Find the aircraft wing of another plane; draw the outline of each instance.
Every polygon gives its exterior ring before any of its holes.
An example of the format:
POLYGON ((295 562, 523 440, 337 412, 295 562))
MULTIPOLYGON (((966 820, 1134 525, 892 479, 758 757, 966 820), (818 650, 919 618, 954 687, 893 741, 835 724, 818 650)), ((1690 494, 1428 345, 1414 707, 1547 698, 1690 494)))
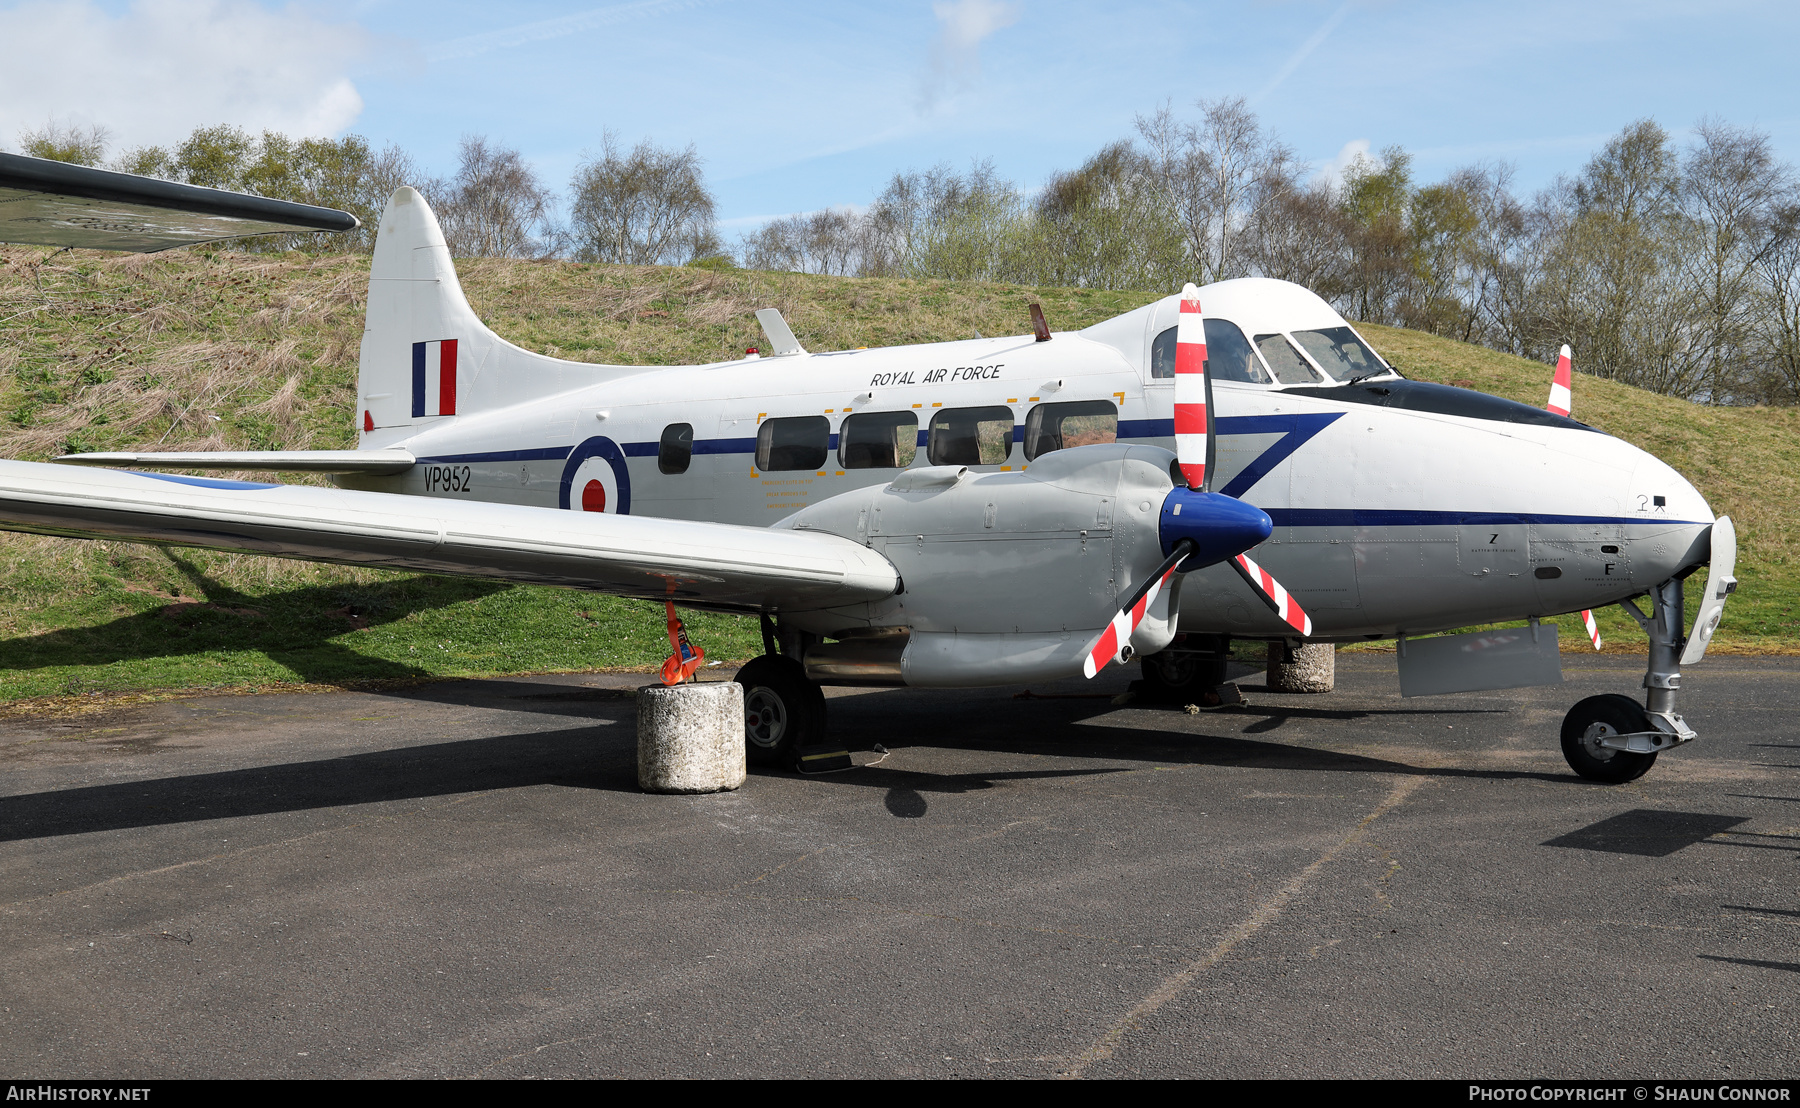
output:
POLYGON ((412 452, 397 448, 361 450, 325 451, 112 452, 65 455, 55 459, 58 464, 83 466, 287 472, 354 473, 389 475, 403 472, 416 464, 412 452))
POLYGON ((828 533, 559 510, 417 496, 0 461, 0 529, 220 549, 308 560, 412 570, 561 586, 745 612, 813 610, 884 599, 900 589, 898 573, 884 557, 854 541, 828 533))
POLYGON ((0 242, 147 252, 235 237, 305 231, 349 231, 361 225, 355 216, 338 210, 189 185, 14 154, 0 153, 0 242))

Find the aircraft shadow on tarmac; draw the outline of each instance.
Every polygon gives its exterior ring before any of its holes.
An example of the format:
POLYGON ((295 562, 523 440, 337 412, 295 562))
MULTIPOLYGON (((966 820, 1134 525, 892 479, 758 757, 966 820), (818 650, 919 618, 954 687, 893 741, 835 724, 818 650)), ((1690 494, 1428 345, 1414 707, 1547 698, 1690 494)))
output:
MULTIPOLYGON (((637 794, 635 736, 631 727, 572 727, 381 750, 266 766, 57 790, 0 798, 0 842, 550 785, 637 794)), ((974 725, 949 735, 943 728, 888 737, 899 746, 922 745, 919 734, 931 734, 931 747, 1145 763, 1515 780, 1579 781, 1573 775, 1419 766, 1400 761, 1232 736, 1108 726, 1068 719, 1031 727, 1031 738, 1013 741, 974 725)), ((1128 771, 1128 766, 941 774, 873 765, 805 779, 820 786, 849 786, 881 790, 887 810, 898 818, 918 818, 928 810, 927 795, 966 793, 1009 780, 1073 777, 1128 771)), ((508 701, 566 715, 598 715, 584 700, 508 701)), ((625 705, 619 696, 594 697, 613 716, 625 705)), ((882 738, 869 727, 854 745, 864 750, 882 738)), ((887 713, 864 711, 845 724, 866 724, 887 713)), ((573 690, 581 697, 604 690, 573 690)), ((542 693, 546 686, 517 683, 542 693)))
POLYGON ((91 626, 70 628, 0 640, 0 669, 25 670, 64 666, 101 665, 122 661, 220 651, 259 650, 310 682, 329 684, 341 681, 417 678, 427 674, 414 666, 367 656, 333 640, 351 630, 400 620, 414 614, 510 588, 506 583, 454 578, 420 578, 389 585, 323 585, 252 597, 210 577, 179 555, 168 553, 169 559, 187 580, 186 596, 161 607, 91 626))

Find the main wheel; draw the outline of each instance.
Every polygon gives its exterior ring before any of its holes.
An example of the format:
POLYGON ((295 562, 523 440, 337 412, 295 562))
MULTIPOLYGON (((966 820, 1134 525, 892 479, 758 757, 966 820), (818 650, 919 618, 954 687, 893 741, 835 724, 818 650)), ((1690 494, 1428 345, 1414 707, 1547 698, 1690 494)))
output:
POLYGON ((749 763, 794 768, 802 749, 823 740, 826 712, 821 687, 806 678, 803 666, 791 659, 775 655, 765 655, 748 662, 734 678, 744 688, 746 753, 749 763))
POLYGON ((1605 694, 1587 698, 1577 703, 1566 715, 1561 728, 1561 744, 1566 759, 1577 774, 1587 779, 1610 784, 1625 783, 1639 778, 1651 768, 1657 757, 1656 753, 1643 754, 1616 750, 1601 745, 1600 740, 1607 737, 1653 730, 1643 707, 1629 697, 1619 694, 1605 694))

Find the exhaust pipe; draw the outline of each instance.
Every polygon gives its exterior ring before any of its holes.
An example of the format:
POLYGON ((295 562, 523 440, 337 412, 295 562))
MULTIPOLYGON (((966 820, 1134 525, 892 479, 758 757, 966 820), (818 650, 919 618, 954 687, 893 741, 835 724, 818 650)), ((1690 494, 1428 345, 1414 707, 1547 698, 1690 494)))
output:
POLYGON ((902 659, 911 637, 910 629, 902 628, 855 636, 833 643, 819 642, 809 648, 804 657, 805 674, 808 679, 824 685, 880 687, 903 686, 902 659))

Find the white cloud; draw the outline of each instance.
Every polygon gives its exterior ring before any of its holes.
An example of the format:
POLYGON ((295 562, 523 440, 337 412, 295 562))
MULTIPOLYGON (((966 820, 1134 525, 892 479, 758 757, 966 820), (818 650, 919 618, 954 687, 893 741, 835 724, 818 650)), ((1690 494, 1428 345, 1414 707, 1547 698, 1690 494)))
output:
POLYGON ((1317 169, 1317 177, 1334 186, 1342 183, 1345 171, 1360 158, 1369 158, 1370 143, 1369 139, 1356 139, 1345 143, 1336 156, 1320 164, 1317 169))
POLYGON ((0 67, 0 141, 14 144, 21 130, 40 127, 53 117, 66 122, 101 125, 111 130, 115 150, 137 145, 176 143, 198 126, 230 123, 253 130, 270 129, 297 136, 333 136, 350 126, 362 111, 363 101, 348 73, 365 51, 370 37, 356 24, 329 24, 295 6, 275 11, 246 0, 137 0, 117 14, 86 0, 38 0, 0 11, 0 41, 8 44, 6 63, 0 67))
POLYGON ((931 6, 940 26, 931 48, 929 69, 921 85, 921 105, 926 111, 936 108, 956 93, 972 87, 979 74, 979 50, 981 43, 997 32, 1016 23, 1022 15, 1022 4, 1008 0, 940 0, 931 6))

